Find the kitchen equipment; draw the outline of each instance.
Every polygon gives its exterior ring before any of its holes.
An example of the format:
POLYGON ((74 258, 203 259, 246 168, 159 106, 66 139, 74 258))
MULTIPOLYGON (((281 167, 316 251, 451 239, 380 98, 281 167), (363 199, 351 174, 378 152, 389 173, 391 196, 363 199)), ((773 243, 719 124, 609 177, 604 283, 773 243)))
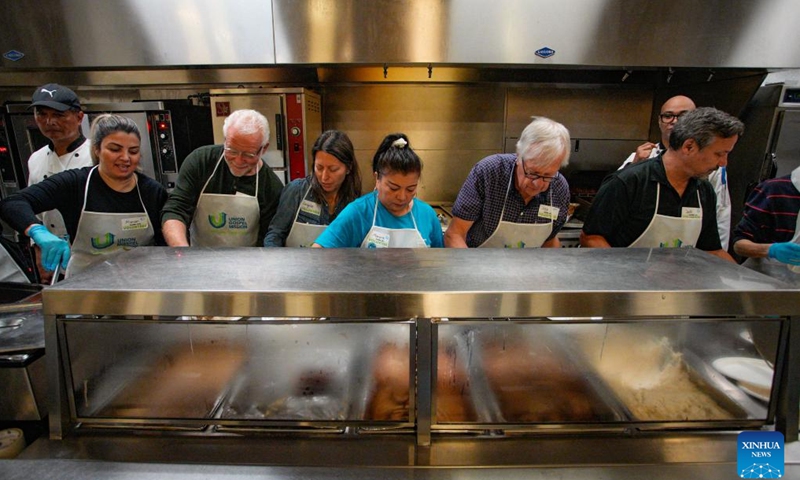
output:
POLYGON ((157 102, 163 105, 164 110, 169 110, 174 144, 175 156, 179 169, 185 159, 191 152, 200 147, 214 144, 214 133, 210 111, 207 105, 196 105, 187 99, 183 100, 165 99, 161 100, 134 101, 134 103, 145 102, 157 102))
POLYGON ((763 86, 756 91, 740 116, 745 125, 745 134, 741 136, 729 156, 728 167, 729 188, 731 196, 732 218, 732 227, 736 226, 740 220, 745 201, 756 185, 765 180, 789 174, 792 170, 800 165, 800 87, 777 83, 763 86))
POLYGON ((5 129, 6 121, 5 116, 0 116, 0 197, 7 197, 6 189, 12 189, 14 192, 17 188, 17 172, 22 166, 15 166, 12 158, 9 143, 5 129))
POLYGON ((268 149, 262 158, 275 172, 284 184, 292 180, 305 177, 309 173, 312 160, 310 156, 313 144, 322 131, 321 114, 321 100, 319 94, 303 88, 274 88, 270 89, 226 89, 210 90, 211 110, 215 143, 220 144, 224 142, 222 127, 226 117, 236 110, 243 109, 255 109, 266 117, 270 126, 270 140, 268 149))
POLYGON ((762 358, 744 357, 723 357, 717 359, 712 362, 712 366, 721 373, 727 377, 737 382, 742 389, 749 394, 761 400, 769 402, 774 373, 773 369, 762 358))
POLYGON ((39 285, 0 282, 0 292, 2 296, 0 308, 0 383, 3 393, 0 397, 0 421, 24 421, 41 420, 46 414, 46 381, 44 351, 44 324, 39 285))
MULTIPOLYGON (((335 427, 344 432, 383 426, 415 429, 419 445, 442 439, 440 433, 502 430, 507 432, 606 431, 693 429, 738 430, 783 422, 787 438, 797 433, 796 417, 788 419, 795 380, 786 352, 788 323, 795 310, 799 292, 774 279, 691 249, 423 249, 418 251, 345 249, 322 252, 306 249, 215 249, 211 263, 208 249, 151 248, 130 250, 97 265, 94 275, 71 278, 46 289, 48 355, 60 395, 50 396, 51 437, 57 438, 104 423, 121 429, 156 423, 167 430, 175 426, 215 426, 248 430, 335 427), (656 409, 652 415, 620 416, 602 382, 614 380, 616 369, 603 369, 613 353, 628 372, 626 378, 652 377, 644 367, 649 359, 670 358, 676 362, 656 362, 653 368, 672 366, 677 377, 698 387, 706 396, 694 403, 702 408, 675 414, 656 409), (329 410, 336 398, 360 402, 366 389, 344 380, 360 361, 351 356, 357 346, 377 348, 386 342, 400 347, 384 357, 394 374, 386 387, 407 385, 408 421, 390 407, 379 419, 362 419, 352 408, 329 410), (707 366, 715 358, 737 355, 760 356, 753 346, 742 343, 741 331, 767 328, 781 332, 777 345, 762 356, 775 362, 778 379, 766 406, 707 366), (545 392, 552 398, 571 398, 567 386, 593 400, 574 407, 575 415, 536 417, 545 392), (216 381, 202 382, 203 369, 193 367, 192 348, 200 360, 210 352, 225 352, 235 356, 207 374, 219 375, 216 381), (478 396, 496 395, 502 418, 468 403, 478 396), (303 392, 321 393, 319 410, 307 410, 303 392), (586 335, 592 343, 582 350, 585 363, 569 355, 586 335), (712 399, 729 414, 723 418, 704 413, 712 399), (391 343, 385 335, 371 336, 385 327, 399 330, 391 343), (231 399, 226 415, 214 414, 220 400, 231 399), (525 402, 537 406, 532 415, 514 409, 525 402), (541 273, 535 282, 526 282, 532 268, 541 273), (454 401, 442 409, 440 393, 454 401), (204 316, 210 320, 179 320, 187 316, 204 316), (575 317, 570 321, 550 320, 544 317, 575 317), (664 349, 633 348, 651 343, 664 349), (487 374, 485 385, 475 382, 483 372, 487 374), (452 413, 444 420, 437 415, 441 409, 452 413), (135 384, 154 386, 145 394, 135 384), (182 402, 160 402, 174 395, 182 402), (484 331, 471 340, 469 331, 484 331), (175 390, 177 380, 187 388, 175 390), (403 371, 410 382, 399 381, 403 371), (124 278, 111 273, 125 270, 124 278)), ((655 403, 673 404, 670 389, 653 390, 655 403)))
MULTIPOLYGON (((89 126, 92 120, 102 113, 113 113, 130 118, 136 123, 142 135, 140 168, 145 174, 161 183, 168 189, 173 189, 177 177, 178 165, 173 138, 172 117, 162 102, 143 102, 139 103, 103 103, 83 105, 84 119, 81 128, 85 136, 89 138, 89 126)), ((47 144, 47 139, 41 134, 34 120, 33 111, 28 109, 28 103, 23 104, 10 104, 5 106, 5 130, 11 156, 11 168, 3 164, 3 159, 0 153, 0 172, 4 175, 2 183, 5 196, 27 186, 28 173, 27 161, 32 153, 47 144)))
POLYGON ((452 210, 452 203, 440 202, 432 202, 430 205, 434 210, 441 225, 442 230, 443 234, 447 229, 453 217, 452 210))
POLYGON ((0 431, 0 459, 11 459, 16 457, 25 447, 25 441, 23 433, 20 429, 13 428, 11 429, 7 429, 0 431))

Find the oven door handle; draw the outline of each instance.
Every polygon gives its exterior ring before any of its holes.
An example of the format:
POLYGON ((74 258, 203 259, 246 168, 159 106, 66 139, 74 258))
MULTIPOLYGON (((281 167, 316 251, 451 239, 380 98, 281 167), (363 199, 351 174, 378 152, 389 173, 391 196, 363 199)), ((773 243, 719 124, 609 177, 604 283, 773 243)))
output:
POLYGON ((284 141, 283 137, 284 131, 284 126, 283 117, 280 113, 275 115, 276 129, 276 138, 277 144, 276 146, 277 150, 282 151, 284 150, 284 141))

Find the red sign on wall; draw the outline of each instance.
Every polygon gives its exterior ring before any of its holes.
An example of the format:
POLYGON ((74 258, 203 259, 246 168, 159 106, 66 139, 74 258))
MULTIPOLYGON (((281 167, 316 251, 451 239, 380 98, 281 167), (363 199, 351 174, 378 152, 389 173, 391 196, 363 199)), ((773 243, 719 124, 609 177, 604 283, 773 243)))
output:
POLYGON ((215 104, 216 116, 219 117, 225 117, 230 115, 231 111, 230 102, 218 102, 215 104))

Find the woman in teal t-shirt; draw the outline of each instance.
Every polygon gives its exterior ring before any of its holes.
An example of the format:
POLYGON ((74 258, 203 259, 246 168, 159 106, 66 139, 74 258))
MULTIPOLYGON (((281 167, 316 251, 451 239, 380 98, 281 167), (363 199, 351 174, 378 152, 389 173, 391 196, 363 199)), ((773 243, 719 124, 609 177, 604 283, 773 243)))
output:
POLYGON ((421 160, 411 148, 405 134, 397 133, 386 136, 373 157, 373 170, 376 180, 376 187, 374 191, 361 197, 348 205, 317 239, 313 246, 326 248, 349 247, 380 248, 410 248, 443 247, 443 237, 440 223, 433 209, 415 196, 422 168, 421 160))

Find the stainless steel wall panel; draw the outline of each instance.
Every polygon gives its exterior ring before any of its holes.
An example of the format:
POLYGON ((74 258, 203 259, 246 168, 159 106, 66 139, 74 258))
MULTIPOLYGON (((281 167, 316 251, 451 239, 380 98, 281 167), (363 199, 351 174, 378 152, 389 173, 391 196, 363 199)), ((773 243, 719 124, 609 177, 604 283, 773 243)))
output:
MULTIPOLYGON (((173 86, 173 88, 199 88, 203 86, 217 88, 233 88, 245 84, 302 84, 315 83, 317 79, 316 72, 310 68, 288 67, 272 67, 268 68, 219 68, 108 70, 44 71, 20 71, 8 70, 0 72, 0 87, 25 87, 20 100, 29 101, 31 91, 37 86, 52 82, 73 86, 82 85, 97 87, 115 87, 116 91, 122 87, 135 85, 144 87, 157 86, 173 86)), ((78 91, 79 96, 84 91, 78 91)))
POLYGON ((364 192, 375 188, 371 163, 375 151, 386 134, 403 131, 408 136, 411 146, 421 158, 424 164, 419 197, 427 201, 454 201, 456 196, 473 165, 485 155, 503 151, 504 89, 499 86, 433 85, 360 85, 327 87, 323 91, 323 124, 325 129, 334 128, 346 132, 353 142, 360 168, 364 192))
POLYGON ((507 102, 507 137, 518 137, 533 115, 549 117, 565 125, 569 130, 572 138, 637 139, 647 139, 650 120, 653 109, 653 92, 644 89, 590 88, 576 86, 567 88, 549 87, 533 88, 529 87, 509 88, 507 102))
POLYGON ((559 2, 506 0, 485 1, 481 0, 274 0, 276 59, 278 64, 339 63, 473 63, 494 64, 632 66, 797 68, 800 64, 800 32, 795 28, 799 4, 793 0, 743 1, 738 2, 678 0, 670 2, 641 2, 630 0, 564 0, 559 2), (543 48, 555 50, 552 56, 540 55, 543 48))
POLYGON ((272 25, 272 10, 270 2, 255 0, 178 0, 172 1, 152 0, 41 0, 34 4, 26 2, 1 2, 0 14, 5 26, 0 34, 0 52, 17 51, 25 55, 15 62, 3 57, 0 64, 6 68, 70 67, 125 67, 148 66, 275 64, 272 25))

